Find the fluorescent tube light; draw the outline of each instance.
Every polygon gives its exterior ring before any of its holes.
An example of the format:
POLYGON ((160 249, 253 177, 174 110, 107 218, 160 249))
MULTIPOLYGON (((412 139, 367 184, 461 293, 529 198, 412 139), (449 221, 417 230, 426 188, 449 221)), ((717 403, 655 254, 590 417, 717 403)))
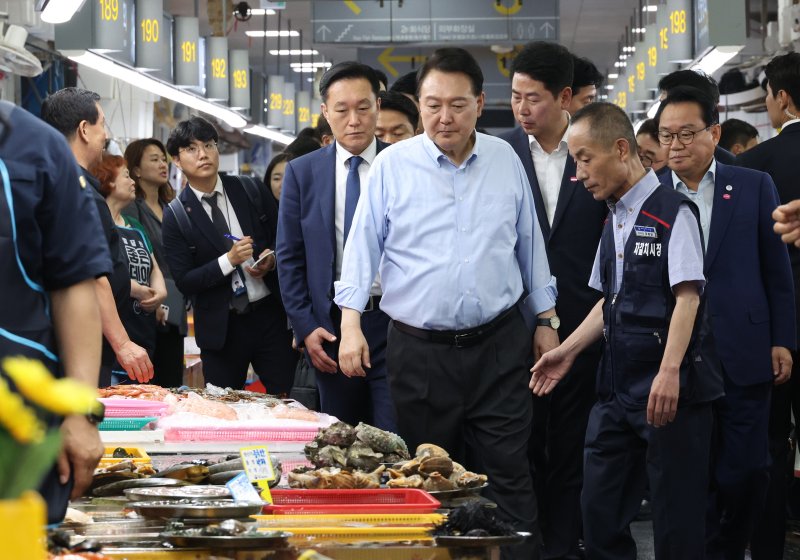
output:
POLYGON ((245 36, 256 38, 261 38, 268 37, 266 38, 287 37, 299 37, 299 31, 293 30, 279 30, 281 31, 273 30, 264 31, 262 30, 249 30, 245 32, 245 36))
POLYGON ((703 71, 707 75, 711 76, 744 48, 744 45, 738 46, 721 46, 713 48, 690 65, 690 69, 703 71))
POLYGON ((289 144, 296 138, 268 128, 262 125, 251 125, 243 129, 244 132, 265 138, 284 145, 289 144))
POLYGON ((41 15, 42 21, 53 24, 56 24, 68 22, 81 7, 85 0, 49 0, 44 6, 41 15))
POLYGON ((302 55, 304 56, 317 55, 320 53, 314 49, 283 49, 279 50, 275 49, 269 51, 269 54, 275 56, 298 56, 302 55))

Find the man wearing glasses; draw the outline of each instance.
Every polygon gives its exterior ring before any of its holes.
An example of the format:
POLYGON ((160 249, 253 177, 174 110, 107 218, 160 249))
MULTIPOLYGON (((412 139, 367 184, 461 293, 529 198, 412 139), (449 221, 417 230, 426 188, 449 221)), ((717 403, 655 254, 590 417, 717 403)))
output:
POLYGON ((729 166, 715 160, 714 151, 721 134, 715 102, 707 94, 694 88, 682 86, 672 89, 663 101, 655 118, 660 143, 669 147, 669 172, 660 176, 661 182, 687 195, 698 207, 706 252, 705 266, 708 312, 723 373, 725 396, 716 401, 717 434, 712 453, 714 462, 707 532, 708 558, 742 558, 756 521, 761 513, 768 481, 769 452, 768 439, 769 405, 772 385, 790 376, 792 364, 791 352, 796 346, 793 281, 787 249, 772 231, 771 214, 778 204, 778 193, 770 176, 762 172, 729 166))
POLYGON ((219 174, 218 135, 212 124, 198 116, 178 124, 165 145, 175 164, 187 177, 188 185, 164 213, 163 238, 166 258, 179 290, 194 303, 196 341, 200 348, 205 380, 219 386, 240 389, 244 386, 248 367, 251 363, 268 391, 274 394, 288 393, 291 387, 296 359, 292 350, 286 315, 280 299, 273 252, 277 223, 277 208, 271 195, 261 181, 219 174))

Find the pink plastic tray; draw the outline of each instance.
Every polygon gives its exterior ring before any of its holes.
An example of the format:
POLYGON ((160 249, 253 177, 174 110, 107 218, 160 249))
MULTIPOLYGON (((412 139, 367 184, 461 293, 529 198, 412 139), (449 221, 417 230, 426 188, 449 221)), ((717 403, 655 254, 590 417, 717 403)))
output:
POLYGON ((318 432, 318 428, 221 428, 217 427, 211 428, 193 427, 195 428, 171 428, 166 430, 164 436, 166 441, 264 441, 305 443, 314 439, 318 432))
POLYGON ((160 401, 154 401, 134 399, 123 399, 101 398, 100 401, 105 405, 105 416, 111 418, 155 417, 164 415, 169 405, 160 401))

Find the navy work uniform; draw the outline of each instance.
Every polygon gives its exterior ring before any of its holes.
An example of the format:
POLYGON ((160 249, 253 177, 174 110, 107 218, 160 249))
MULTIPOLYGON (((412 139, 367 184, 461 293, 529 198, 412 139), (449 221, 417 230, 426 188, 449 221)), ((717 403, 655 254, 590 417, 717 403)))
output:
MULTIPOLYGON (((41 360, 55 376, 62 376, 50 313, 48 292, 65 288, 111 272, 112 263, 90 190, 63 136, 29 113, 5 101, 0 101, 0 117, 3 137, 0 141, 0 174, 2 193, 0 199, 0 357, 21 355, 41 360)), ((72 484, 60 485, 54 468, 43 483, 40 492, 48 503, 48 522, 53 523, 63 519, 72 484)))
POLYGON ((712 422, 711 401, 722 393, 718 368, 707 371, 701 352, 703 313, 699 309, 690 345, 681 365, 679 407, 674 421, 657 429, 646 423, 646 409, 652 383, 660 367, 676 301, 672 289, 681 282, 696 282, 699 291, 704 285, 701 235, 695 209, 684 196, 660 185, 652 170, 615 204, 608 203, 612 213, 605 225, 589 285, 604 292, 604 347, 597 379, 598 401, 591 411, 584 452, 584 483, 582 505, 587 558, 594 559, 636 559, 636 547, 628 526, 635 517, 649 479, 653 509, 656 559, 690 560, 704 557, 705 497, 707 493, 712 422))

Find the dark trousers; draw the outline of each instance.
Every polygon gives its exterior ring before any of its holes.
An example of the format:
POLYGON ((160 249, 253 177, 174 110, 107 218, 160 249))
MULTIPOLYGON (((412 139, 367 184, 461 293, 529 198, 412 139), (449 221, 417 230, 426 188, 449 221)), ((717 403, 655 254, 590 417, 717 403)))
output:
POLYGON ((769 446, 772 463, 769 472, 769 482, 763 514, 758 521, 750 545, 752 560, 781 560, 784 556, 784 549, 786 536, 787 498, 789 494, 789 483, 793 476, 794 468, 794 457, 791 453, 792 424, 791 415, 794 408, 795 419, 800 418, 800 357, 797 352, 793 352, 794 361, 791 379, 782 385, 773 386, 770 408, 769 429, 769 446))
MULTIPOLYGON (((387 379, 386 362, 387 333, 390 321, 388 316, 380 310, 372 310, 362 313, 361 326, 369 347, 371 368, 367 370, 366 377, 347 377, 339 370, 335 373, 328 373, 315 370, 320 399, 320 410, 352 425, 356 425, 361 421, 392 432, 397 432, 396 415, 387 379)), ((338 341, 329 348, 332 355, 338 362, 338 341)))
POLYGON ((597 403, 592 409, 586 436, 583 491, 582 495, 583 527, 587 558, 591 560, 633 560, 637 558, 636 546, 629 527, 638 512, 647 481, 650 486, 653 515, 655 559, 660 560, 697 560, 705 558, 705 497, 708 490, 710 446, 712 426, 711 403, 680 407, 673 422, 659 429, 646 424, 646 410, 625 408, 615 397, 611 400, 597 403))
POLYGON ((245 385, 248 365, 251 364, 269 393, 274 394, 288 394, 292 385, 297 359, 297 355, 291 347, 291 333, 287 328, 287 318, 282 306, 275 294, 271 294, 256 303, 249 313, 244 314, 230 313, 225 344, 221 350, 200 349, 205 381, 218 386, 242 389, 245 385))
POLYGON ((532 541, 514 551, 504 551, 504 558, 539 558, 540 540, 537 527, 537 511, 528 462, 527 450, 532 416, 529 383, 530 375, 525 366, 531 343, 531 334, 519 313, 515 315, 477 345, 463 348, 422 340, 392 327, 389 332, 387 360, 390 386, 398 414, 399 429, 411 452, 421 443, 433 443, 444 447, 454 459, 470 470, 483 470, 491 483, 484 494, 498 504, 500 515, 514 523, 518 530, 533 533, 532 541), (476 464, 471 457, 480 457, 476 464))
POLYGON ((529 452, 535 491, 538 505, 543 544, 543 559, 581 559, 578 542, 582 535, 580 499, 583 482, 583 462, 584 444, 590 411, 597 400, 595 383, 600 356, 599 352, 590 352, 579 355, 570 372, 549 396, 533 398, 533 421, 529 452))
POLYGON ((159 326, 156 334, 155 351, 153 357, 154 377, 151 383, 166 387, 178 387, 183 385, 184 357, 184 337, 175 325, 168 324, 164 326, 159 326))
POLYGON ((747 546, 763 511, 769 478, 770 461, 768 432, 770 413, 771 382, 742 387, 732 383, 726 374, 725 379, 725 395, 714 403, 715 423, 712 490, 709 501, 707 526, 708 534, 707 558, 712 559, 743 560, 747 546))

